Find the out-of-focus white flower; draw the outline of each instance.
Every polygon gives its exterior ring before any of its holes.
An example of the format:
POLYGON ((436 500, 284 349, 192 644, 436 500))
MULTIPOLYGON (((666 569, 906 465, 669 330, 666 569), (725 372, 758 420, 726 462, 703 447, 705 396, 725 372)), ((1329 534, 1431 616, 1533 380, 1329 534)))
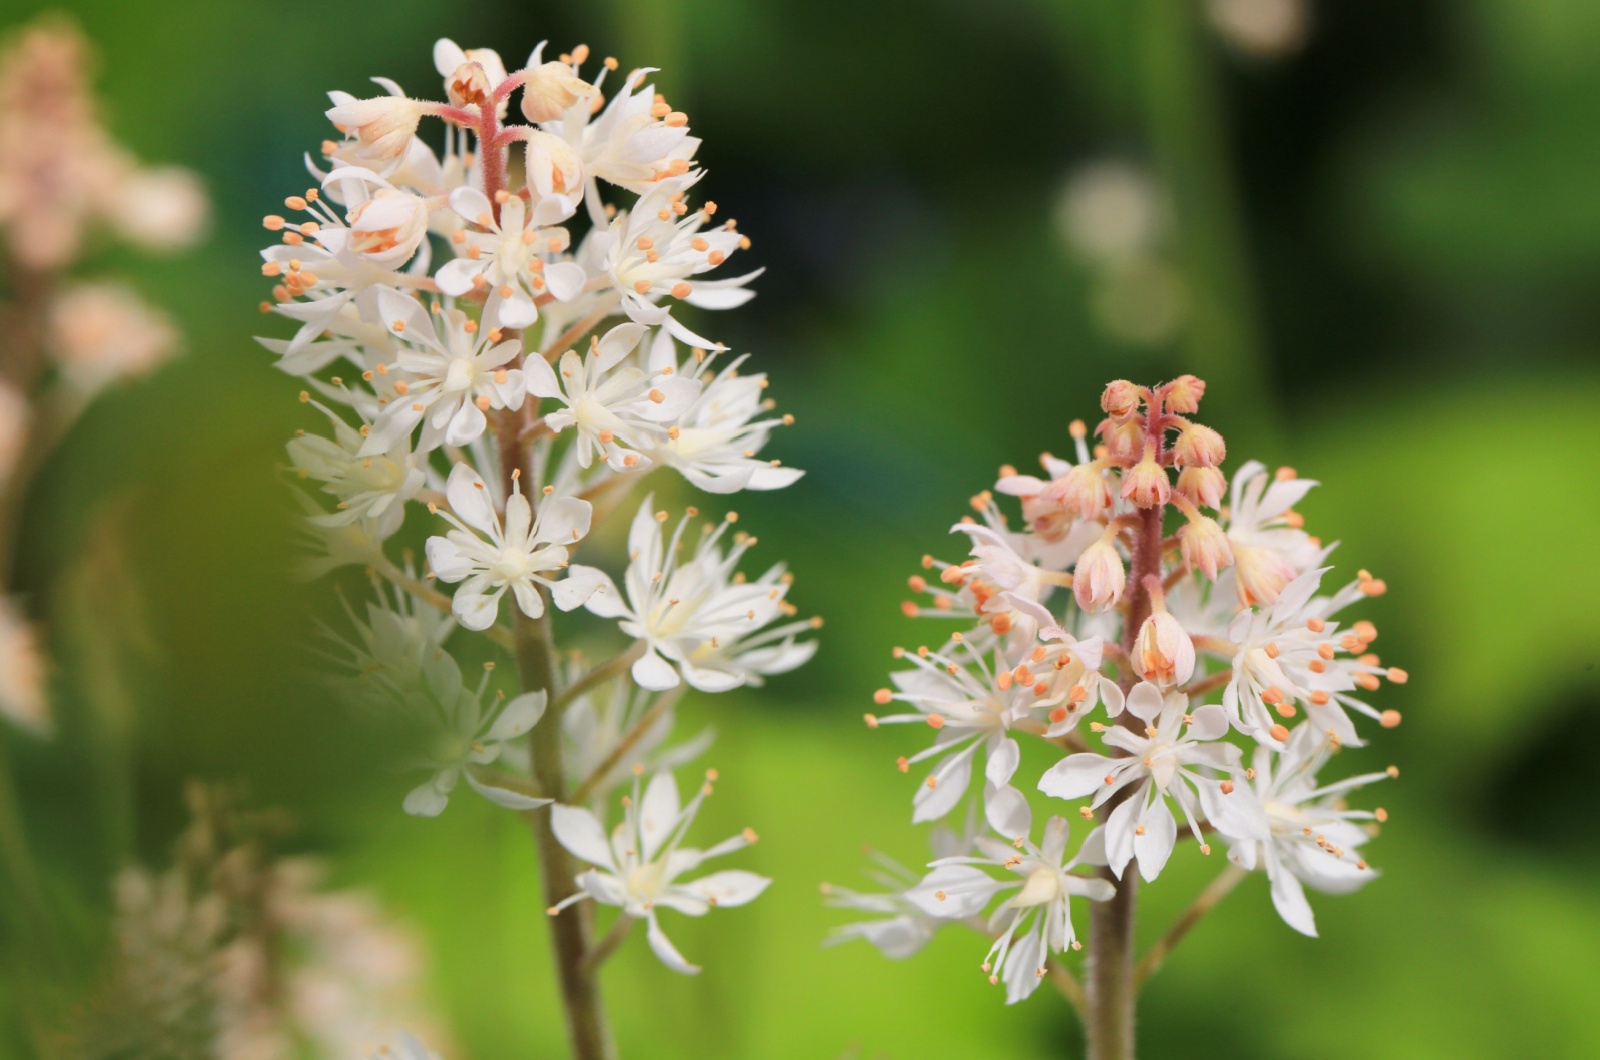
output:
POLYGON ((1129 861, 1137 856, 1140 874, 1147 880, 1156 879, 1173 851, 1178 827, 1166 799, 1175 800, 1197 841, 1208 851, 1198 821, 1203 818, 1231 837, 1265 839, 1268 833, 1262 808, 1248 787, 1243 787, 1239 747, 1218 741, 1229 731, 1227 712, 1213 703, 1188 712, 1188 697, 1142 681, 1127 695, 1126 710, 1147 724, 1141 733, 1116 724, 1105 729, 1104 742, 1127 753, 1125 758, 1085 752, 1068 756, 1045 772, 1037 787, 1046 794, 1067 800, 1093 796, 1090 805, 1095 809, 1128 786, 1134 788, 1112 812, 1104 827, 1107 863, 1120 879, 1129 861))
POLYGON ((505 337, 499 326, 497 295, 484 307, 482 324, 456 308, 430 314, 416 299, 385 288, 378 293, 377 308, 390 332, 403 344, 395 365, 405 376, 393 385, 397 396, 385 406, 373 424, 360 453, 367 456, 388 451, 420 425, 424 426, 417 447, 423 453, 442 445, 463 446, 484 434, 487 409, 520 409, 527 391, 523 369, 506 366, 521 353, 521 340, 505 337))
POLYGON ((75 285, 60 294, 50 310, 50 350, 65 377, 77 387, 87 392, 97 391, 112 383, 150 373, 168 360, 178 348, 177 334, 165 313, 143 301, 131 288, 110 281, 75 285))
POLYGON ((191 170, 176 166, 164 166, 131 172, 123 179, 118 198, 113 206, 112 222, 123 237, 147 249, 159 251, 170 251, 193 245, 203 233, 208 219, 209 202, 199 178, 191 170))
POLYGON ((1005 839, 981 836, 973 840, 978 852, 934 861, 932 871, 906 896, 924 912, 935 917, 962 918, 980 915, 998 895, 1011 894, 989 917, 988 928, 996 936, 982 965, 992 985, 1005 981, 1008 1005, 1028 998, 1045 975, 1049 953, 1078 947, 1070 913, 1070 898, 1106 901, 1116 892, 1110 881, 1072 873, 1073 868, 1105 864, 1105 848, 1101 830, 1093 831, 1070 860, 1065 855, 1070 832, 1066 818, 1054 816, 1047 821, 1042 842, 1036 846, 1031 839, 1031 813, 1021 793, 1009 788, 1003 798, 990 803, 989 822, 1005 839))
POLYGON ((1077 170, 1068 178, 1057 207, 1057 224, 1068 245, 1077 253, 1095 262, 1122 260, 1152 250, 1164 229, 1165 214, 1157 181, 1147 169, 1122 160, 1096 161, 1077 170))
MULTIPOLYGON (((871 914, 873 919, 853 922, 834 929, 825 941, 825 945, 834 945, 858 938, 865 940, 890 959, 905 959, 921 951, 939 929, 952 923, 947 917, 931 915, 909 897, 909 892, 920 884, 922 877, 882 853, 868 850, 877 869, 871 874, 883 891, 866 893, 830 884, 822 884, 822 892, 828 906, 871 914)), ((961 835, 943 826, 933 828, 929 838, 935 861, 968 854, 974 845, 971 825, 961 835)))
POLYGON ((1253 758, 1254 789, 1270 823, 1270 839, 1243 838, 1230 848, 1228 858, 1245 869, 1264 871, 1270 879, 1273 904, 1285 922, 1301 934, 1316 936, 1314 917, 1301 885, 1332 894, 1351 893, 1378 875, 1360 855, 1360 847, 1370 838, 1366 822, 1387 820, 1384 810, 1369 811, 1347 809, 1342 800, 1346 793, 1391 775, 1385 772, 1365 774, 1318 787, 1316 775, 1338 745, 1311 722, 1298 726, 1280 758, 1264 746, 1257 749, 1253 758))
POLYGON ((592 510, 588 502, 573 497, 551 496, 541 501, 536 519, 527 498, 516 488, 506 500, 504 528, 492 505, 486 484, 471 466, 458 462, 451 471, 446 492, 451 511, 442 515, 455 526, 444 536, 429 537, 426 550, 430 568, 441 581, 461 584, 454 596, 453 608, 464 629, 484 630, 496 621, 501 596, 510 588, 522 613, 537 620, 545 612, 540 586, 550 590, 553 602, 563 611, 583 605, 608 579, 593 567, 571 567, 566 578, 556 582, 551 576, 568 567, 569 548, 588 534, 592 510))
POLYGON ((371 522, 374 534, 385 538, 397 531, 404 517, 404 503, 418 495, 427 479, 419 457, 412 451, 410 434, 403 435, 385 452, 362 456, 366 438, 327 408, 319 406, 329 419, 335 436, 331 439, 308 433, 299 434, 287 444, 288 455, 299 478, 322 482, 322 491, 338 499, 337 511, 321 518, 330 526, 340 526, 360 519, 371 522))
POLYGON ((0 596, 0 715, 20 726, 42 735, 51 732, 52 720, 46 690, 45 667, 34 628, 29 624, 13 601, 0 596))
POLYGON ((425 1045, 416 1037, 408 1033, 402 1033, 394 1044, 384 1043, 369 1052, 367 1060, 441 1060, 440 1056, 425 1045))
POLYGON ((705 531, 687 559, 680 559, 680 546, 691 516, 682 519, 669 542, 664 542, 660 525, 666 515, 651 513, 652 497, 646 496, 633 521, 628 542, 630 560, 624 581, 626 596, 607 579, 589 599, 588 610, 602 617, 616 618, 623 633, 646 642, 646 652, 632 665, 632 676, 643 687, 659 691, 677 686, 680 678, 699 691, 718 692, 748 684, 760 684, 762 676, 786 672, 801 665, 815 653, 816 642, 799 642, 796 637, 815 625, 804 620, 763 629, 791 609, 784 601, 790 582, 782 567, 776 565, 752 582, 735 573, 735 566, 754 540, 737 534, 734 545, 724 553, 719 544, 733 517, 705 531))
POLYGON ((700 917, 714 907, 735 907, 755 900, 772 881, 743 870, 724 870, 691 880, 679 880, 710 859, 740 850, 757 840, 750 829, 702 851, 682 845, 716 774, 711 770, 705 783, 687 805, 681 804, 678 790, 670 772, 656 773, 641 798, 636 778, 633 798, 625 801, 624 820, 612 833, 609 844, 601 820, 588 809, 558 804, 551 809, 554 835, 573 856, 594 867, 577 876, 578 892, 548 911, 552 915, 585 898, 620 908, 624 915, 647 921, 649 945, 660 960, 671 969, 688 975, 700 972, 677 951, 660 927, 656 913, 661 907, 700 917))
POLYGON ((0 487, 4 484, 17 464, 27 438, 31 419, 30 408, 26 399, 16 388, 8 383, 0 382, 0 487))
POLYGON ((1311 10, 1308 0, 1208 0, 1204 8, 1212 25, 1228 44, 1241 52, 1264 59, 1282 58, 1300 50, 1309 35, 1311 20, 1311 10))
POLYGON ((563 406, 545 415, 545 424, 558 433, 572 426, 577 432, 576 448, 578 464, 586 469, 601 458, 615 471, 642 470, 651 465, 641 452, 668 440, 668 424, 688 408, 699 393, 699 384, 670 372, 651 373, 622 362, 638 344, 646 330, 642 325, 625 323, 612 328, 583 356, 572 350, 564 352, 555 368, 536 356, 524 364, 529 394, 558 401, 563 406))

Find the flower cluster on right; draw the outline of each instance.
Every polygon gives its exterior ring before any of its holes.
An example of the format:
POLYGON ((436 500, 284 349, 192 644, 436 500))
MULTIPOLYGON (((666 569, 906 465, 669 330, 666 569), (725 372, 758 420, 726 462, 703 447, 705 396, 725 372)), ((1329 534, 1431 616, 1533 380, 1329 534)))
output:
POLYGON ((931 742, 898 759, 900 771, 917 774, 912 822, 966 822, 934 830, 935 858, 924 875, 887 864, 878 894, 825 887, 831 904, 875 914, 838 930, 837 938, 865 938, 893 958, 914 954, 945 923, 965 922, 991 937, 982 969, 1015 1002, 1029 996, 1048 973, 1051 954, 1079 948, 1070 900, 1108 901, 1134 872, 1156 881, 1185 830, 1205 855, 1218 842, 1233 865, 1267 874, 1276 911, 1297 932, 1316 934, 1306 890, 1350 892, 1374 876, 1361 850, 1387 814, 1346 805, 1349 792, 1398 773, 1395 768, 1330 780, 1319 775, 1342 748, 1363 746, 1366 729, 1399 725, 1400 715, 1366 701, 1384 680, 1402 684, 1406 672, 1379 664, 1373 624, 1341 617, 1346 608, 1386 588, 1365 570, 1343 585, 1328 577, 1330 546, 1308 533, 1295 507, 1316 483, 1251 461, 1225 479, 1223 436, 1195 419, 1206 384, 1187 375, 1153 389, 1118 380, 1107 387, 1092 449, 1084 422, 1071 424, 1076 460, 1042 455, 1042 477, 1003 467, 994 489, 973 497, 971 514, 951 528, 971 542, 970 557, 953 565, 925 556, 906 615, 959 624, 938 645, 895 650, 902 667, 879 692, 867 726, 914 725, 932 729, 931 742), (1077 805, 1036 829, 1024 787, 1077 805), (1043 746, 1042 773, 1024 769, 1021 736, 1043 746), (995 495, 1021 502, 1022 527, 1011 526, 995 495))

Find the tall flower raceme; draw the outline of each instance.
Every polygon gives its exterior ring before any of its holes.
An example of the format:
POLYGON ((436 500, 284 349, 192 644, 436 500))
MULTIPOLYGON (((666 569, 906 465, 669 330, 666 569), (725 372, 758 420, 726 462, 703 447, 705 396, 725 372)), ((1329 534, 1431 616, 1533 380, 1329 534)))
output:
POLYGON ((717 342, 714 314, 748 301, 755 272, 730 267, 750 241, 700 195, 699 138, 640 69, 623 74, 614 58, 594 65, 585 45, 549 60, 542 45, 516 69, 494 52, 440 41, 433 52, 442 87, 415 99, 384 78, 370 99, 335 91, 327 115, 337 130, 308 164, 313 181, 264 222, 277 241, 261 253, 273 296, 261 309, 290 321, 287 337, 262 340, 318 413, 289 445, 289 468, 300 481, 312 575, 355 565, 388 587, 325 631, 324 651, 339 663, 362 708, 417 733, 419 780, 402 802, 410 814, 443 813, 463 782, 481 796, 527 815, 536 831, 571 1046, 580 1058, 611 1054, 595 973, 635 920, 645 920, 650 948, 675 971, 697 971, 667 939, 672 919, 754 900, 768 881, 739 868, 701 873, 699 863, 747 847, 755 832, 699 848, 689 830, 716 772, 684 803, 671 773, 705 750, 707 737, 672 741, 674 703, 685 690, 722 693, 801 666, 816 648, 788 598, 791 577, 781 564, 745 573, 740 563, 758 542, 738 527, 736 512, 711 520, 691 506, 676 519, 649 495, 627 500, 645 479, 680 478, 712 495, 783 488, 801 475, 763 452, 774 430, 793 419, 774 413, 765 378, 717 342), (569 641, 567 614, 583 608, 620 634, 621 651, 589 663, 569 641), (607 574, 589 555, 606 519, 628 519, 626 566, 607 574), (475 677, 455 655, 471 636, 515 666, 515 681, 492 661, 475 677), (431 526, 422 564, 399 541, 409 511, 431 526), (592 939, 596 904, 618 908, 616 927, 600 942, 592 939), (634 780, 614 830, 616 789, 634 780))
POLYGON ((969 558, 953 564, 925 556, 904 611, 911 617, 953 624, 941 646, 895 650, 901 664, 865 719, 870 728, 928 727, 932 739, 905 744, 897 768, 916 775, 911 820, 940 823, 959 811, 986 824, 958 841, 943 827, 928 873, 885 876, 880 894, 826 888, 831 904, 880 915, 842 929, 843 937, 863 937, 892 957, 909 956, 942 924, 965 923, 991 938, 981 968, 1014 1003, 1049 978, 1078 1009, 1095 1059, 1132 1057, 1136 990, 1195 921, 1251 871, 1267 875, 1273 908, 1292 929, 1317 934, 1306 890, 1344 894, 1374 877, 1362 851, 1386 813, 1350 808, 1347 796, 1397 769, 1329 780, 1320 774, 1338 754, 1401 719, 1367 702, 1383 681, 1404 683, 1405 671, 1381 665, 1371 648, 1377 628, 1345 611, 1386 588, 1365 570, 1349 583, 1331 577, 1330 547, 1308 533, 1295 507, 1316 483, 1250 462, 1225 479, 1223 436, 1193 419, 1206 387, 1187 375, 1153 389, 1118 380, 1106 388, 1093 448, 1084 422, 1073 422, 1074 460, 1042 456, 1043 476, 1003 468, 993 490, 972 498, 973 511, 951 529, 971 543, 969 558), (1162 940, 1136 962, 1131 934, 1138 881, 1156 882, 1181 843, 1231 863, 1162 940), (1050 806, 1071 802, 1036 831, 1027 793, 1050 806), (1046 768, 1025 769, 1021 743, 1043 744, 1046 768), (1073 974, 1066 953, 1087 948, 1083 982, 1073 974), (1021 522, 1014 527, 996 495, 1020 504, 1021 522))

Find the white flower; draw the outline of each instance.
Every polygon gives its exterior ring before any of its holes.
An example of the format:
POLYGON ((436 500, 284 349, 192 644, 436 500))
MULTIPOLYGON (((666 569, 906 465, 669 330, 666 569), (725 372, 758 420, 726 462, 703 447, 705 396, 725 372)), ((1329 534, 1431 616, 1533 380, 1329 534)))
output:
POLYGON ((786 487, 804 475, 800 470, 778 466, 778 462, 758 459, 757 454, 764 448, 774 427, 792 422, 792 416, 768 416, 773 403, 764 396, 767 382, 765 374, 741 374, 739 370, 747 358, 741 356, 710 376, 715 353, 698 364, 691 358, 678 365, 669 331, 660 329, 651 345, 649 367, 652 372, 673 371, 683 378, 693 378, 698 367, 703 373, 699 396, 682 412, 659 445, 645 454, 653 461, 675 468, 691 485, 713 494, 730 494, 744 489, 769 490, 786 487))
POLYGON ((1233 478, 1226 530, 1234 561, 1234 574, 1239 601, 1244 606, 1272 603, 1289 582, 1317 563, 1324 553, 1289 517, 1289 511, 1318 483, 1303 478, 1270 478, 1264 465, 1252 460, 1239 469, 1233 478))
MULTIPOLYGON (((884 890, 874 894, 823 883, 822 890, 827 906, 872 914, 876 918, 846 924, 831 931, 824 944, 833 945, 859 938, 864 939, 890 959, 905 959, 920 951, 939 929, 950 924, 948 917, 931 915, 909 897, 909 892, 921 883, 921 877, 880 852, 869 850, 868 854, 879 868, 871 876, 884 890)), ((971 824, 961 836, 945 827, 934 827, 929 838, 935 860, 950 858, 968 853, 974 844, 971 824)))
POLYGON ((547 805, 553 800, 538 798, 489 782, 474 774, 473 768, 489 765, 499 759, 509 743, 527 734, 543 715, 548 697, 543 690, 525 693, 503 703, 490 698, 491 706, 485 707, 488 671, 476 690, 466 687, 455 659, 445 651, 430 653, 423 663, 424 700, 433 731, 432 743, 418 765, 433 770, 433 776, 406 795, 403 806, 406 813, 418 816, 437 816, 446 806, 450 794, 463 776, 477 792, 499 805, 522 811, 547 805))
POLYGON ((46 692, 45 667, 34 629, 10 600, 0 596, 0 714, 16 724, 41 735, 50 733, 52 722, 46 692))
POLYGON ((720 348, 718 344, 689 330, 673 316, 670 307, 656 303, 661 297, 669 297, 704 309, 729 309, 742 305, 755 295, 744 286, 760 274, 763 269, 728 279, 704 280, 692 279, 722 264, 736 250, 747 244, 745 238, 728 227, 702 229, 709 217, 705 210, 690 211, 682 199, 697 177, 661 181, 645 192, 629 211, 621 211, 606 230, 595 237, 603 268, 620 297, 624 313, 637 324, 666 327, 675 338, 694 347, 720 348))
POLYGON ((429 566, 441 581, 463 583, 454 595, 453 609, 465 629, 482 630, 495 623, 501 596, 510 588, 523 614, 539 619, 545 610, 539 586, 548 588, 557 607, 568 611, 584 603, 604 582, 604 575, 588 567, 572 567, 567 578, 555 582, 549 575, 568 567, 569 548, 588 533, 591 515, 590 503, 577 498, 554 495, 541 501, 536 520, 526 497, 517 489, 506 499, 504 529, 491 503, 486 484, 470 466, 460 462, 453 467, 445 490, 452 512, 441 514, 456 527, 442 537, 429 537, 426 547, 429 566))
POLYGON ((1301 884, 1326 893, 1343 894, 1358 889, 1377 875, 1358 852, 1370 836, 1363 822, 1387 819, 1382 809, 1373 812, 1348 809, 1342 803, 1344 793, 1389 776, 1385 773, 1364 774, 1318 788, 1315 775, 1339 745, 1309 721, 1296 729, 1280 758, 1265 747, 1257 747, 1254 758, 1254 788, 1270 823, 1270 839, 1243 838, 1229 850, 1229 859, 1247 870, 1262 869, 1269 876, 1273 904, 1286 924, 1305 935, 1316 936, 1314 917, 1301 884))
POLYGON ((83 391, 94 392, 110 384, 149 373, 170 359, 178 344, 177 334, 166 314, 143 301, 132 289, 115 282, 72 285, 55 300, 50 309, 50 350, 67 380, 83 391))
MULTIPOLYGON (((594 799, 602 799, 637 766, 653 772, 683 766, 703 754, 713 742, 715 731, 709 727, 681 744, 665 745, 675 726, 675 712, 669 699, 622 678, 572 699, 562 715, 566 767, 571 775, 594 778, 588 782, 594 799), (606 774, 594 777, 595 771, 609 764, 606 774), (636 733, 634 728, 643 722, 644 730, 636 733), (646 718, 654 710, 654 721, 646 718)), ((583 676, 584 669, 576 666, 569 678, 574 681, 583 676)))
POLYGON ((590 99, 596 95, 596 88, 578 77, 570 66, 554 61, 535 64, 536 60, 531 60, 523 86, 521 109, 530 122, 543 122, 555 120, 581 100, 590 99))
POLYGON ((1154 609, 1140 627, 1132 650, 1132 665, 1142 679, 1163 687, 1185 684, 1192 677, 1196 662, 1196 653, 1192 639, 1179 622, 1167 611, 1163 600, 1157 598, 1154 609))
POLYGON ((350 565, 368 567, 382 561, 385 536, 378 533, 379 527, 367 521, 359 520, 331 526, 321 504, 301 490, 295 489, 291 492, 303 515, 296 527, 309 554, 296 563, 296 576, 305 580, 315 580, 338 568, 350 565))
POLYGON ((395 364, 406 376, 394 386, 398 396, 386 405, 373 424, 360 455, 384 452, 423 423, 418 450, 425 453, 441 445, 463 446, 480 437, 488 425, 485 411, 492 408, 520 409, 527 390, 523 370, 504 367, 521 353, 521 339, 504 339, 498 321, 498 296, 492 296, 484 309, 481 325, 456 308, 431 315, 416 299, 385 288, 378 293, 377 308, 389 330, 404 343, 395 364))
POLYGON ((334 434, 332 439, 306 433, 299 434, 287 444, 288 454, 299 477, 323 483, 323 491, 338 499, 338 511, 319 518, 328 526, 341 526, 357 520, 369 521, 376 536, 387 537, 397 531, 404 517, 404 503, 418 495, 427 478, 417 454, 412 453, 409 434, 400 436, 389 450, 371 455, 361 455, 365 440, 361 434, 323 406, 318 406, 330 419, 334 434))
POLYGON ((381 161, 394 161, 405 154, 422 118, 430 109, 430 105, 398 94, 360 100, 344 92, 330 92, 329 97, 335 105, 325 112, 328 119, 348 135, 354 135, 360 144, 358 156, 381 161))
POLYGON ((1011 894, 989 917, 988 930, 997 935, 982 965, 992 985, 1005 980, 1008 1005, 1030 997, 1045 974, 1048 954, 1078 947, 1069 911, 1072 896, 1101 902, 1114 896, 1115 888, 1107 880, 1074 874, 1071 870, 1081 865, 1104 865, 1105 853, 1101 830, 1093 831, 1072 859, 1064 857, 1069 835, 1068 820, 1053 815, 1045 825, 1043 842, 1036 846, 1029 838, 1032 817, 1024 797, 1012 788, 991 805, 988 823, 1006 839, 979 836, 974 842, 980 854, 946 858, 933 862, 933 869, 907 897, 932 917, 963 918, 980 915, 998 895, 1011 894), (1008 872, 1011 878, 994 879, 993 870, 1008 872))
MULTIPOLYGON (((507 77, 507 67, 496 49, 485 48, 463 49, 450 38, 441 38, 434 44, 433 57, 436 70, 445 80, 446 91, 449 92, 452 78, 462 66, 468 63, 475 63, 482 68, 488 89, 493 92, 507 77)), ((503 100, 497 110, 503 118, 507 108, 503 100)))
POLYGON ((756 840, 749 829, 704 851, 681 846, 711 785, 707 782, 686 806, 681 805, 678 790, 670 772, 655 774, 641 800, 636 778, 633 798, 625 801, 624 819, 607 841, 601 821, 588 809, 557 804, 551 811, 554 835, 570 853, 594 867, 577 876, 578 892, 548 911, 552 915, 585 898, 620 908, 625 915, 647 921, 649 946, 661 961, 675 971, 695 975, 700 969, 683 958, 660 928, 656 914, 658 907, 673 909, 692 916, 702 916, 711 908, 745 905, 764 892, 771 880, 747 871, 729 869, 684 882, 679 879, 712 858, 742 849, 756 840))
POLYGON ((699 691, 718 692, 748 684, 760 684, 762 676, 786 672, 806 662, 816 650, 815 642, 796 642, 796 635, 814 626, 804 620, 762 630, 777 617, 793 611, 784 601, 790 581, 781 567, 775 566, 753 582, 735 574, 734 567, 754 540, 739 535, 725 554, 718 545, 730 521, 708 528, 687 560, 680 560, 680 547, 689 516, 681 520, 670 542, 664 544, 659 519, 650 509, 653 497, 645 497, 628 534, 630 562, 624 580, 626 599, 608 579, 588 600, 589 611, 606 618, 618 618, 621 631, 646 642, 647 650, 632 666, 632 676, 643 687, 657 691, 675 687, 681 678, 699 691))
MULTIPOLYGON (((596 216, 601 217, 596 177, 642 195, 664 177, 686 173, 700 142, 688 133, 686 116, 657 102, 655 86, 641 84, 652 69, 634 70, 601 113, 591 116, 589 101, 594 97, 567 84, 573 99, 558 117, 543 124, 545 129, 569 141, 580 156, 589 185, 586 195, 596 216)), ((547 84, 553 82, 536 49, 529 63, 547 84)), ((603 70, 590 89, 590 94, 602 90, 607 74, 603 70)), ((535 93, 548 100, 540 84, 535 84, 535 93)), ((524 107, 529 103, 525 92, 524 107)))
POLYGON ((525 364, 528 391, 537 397, 553 399, 565 406, 545 415, 545 424, 558 433, 575 426, 578 437, 576 446, 578 463, 585 469, 601 458, 615 471, 638 470, 650 466, 639 450, 651 449, 667 439, 667 424, 687 409, 699 392, 698 384, 673 373, 648 373, 637 367, 621 363, 640 341, 646 329, 640 325, 624 323, 612 328, 582 357, 570 350, 563 353, 555 370, 540 357, 530 357, 525 364))
POLYGON ((1084 752, 1066 757, 1044 773, 1037 787, 1046 794, 1067 800, 1093 795, 1090 806, 1095 809, 1128 786, 1134 789, 1112 812, 1105 825, 1105 847, 1110 868, 1120 879, 1129 861, 1137 856, 1140 873, 1147 881, 1156 879, 1174 848, 1178 827, 1166 799, 1174 799, 1198 842, 1209 851, 1201 836, 1200 815, 1230 837, 1266 839, 1266 818, 1253 794, 1234 780, 1241 776, 1239 747, 1217 741, 1228 732, 1228 718, 1222 708, 1211 703, 1188 713, 1188 697, 1172 691, 1165 695, 1154 685, 1143 681, 1127 695, 1126 710, 1148 724, 1140 734, 1117 724, 1105 730, 1104 742, 1127 753, 1125 758, 1084 752), (1222 773, 1220 781, 1208 773, 1222 773))
POLYGON ((477 230, 459 229, 451 239, 460 256, 440 268, 435 278, 441 291, 452 296, 463 296, 476 287, 497 290, 502 300, 499 315, 500 326, 525 329, 538 319, 537 300, 546 293, 563 300, 570 300, 582 292, 586 279, 583 267, 569 261, 552 262, 553 257, 567 249, 569 238, 566 228, 554 227, 572 215, 576 203, 555 194, 538 199, 531 211, 519 196, 506 195, 497 220, 487 197, 475 187, 460 187, 450 194, 450 207, 477 230))

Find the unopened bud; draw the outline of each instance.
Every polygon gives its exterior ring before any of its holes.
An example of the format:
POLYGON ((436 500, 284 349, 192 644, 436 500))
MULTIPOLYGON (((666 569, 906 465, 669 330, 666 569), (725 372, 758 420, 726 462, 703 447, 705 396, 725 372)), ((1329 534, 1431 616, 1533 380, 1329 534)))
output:
POLYGON ((1115 463, 1122 466, 1129 466, 1138 461, 1143 451, 1144 441, 1144 427, 1136 420, 1131 419, 1106 426, 1101 432, 1107 451, 1107 456, 1115 463))
POLYGON ((1191 424, 1179 432, 1173 448, 1173 453, 1178 463, 1186 467, 1217 467, 1224 461, 1226 454, 1226 445, 1220 433, 1209 427, 1199 424, 1191 424))
POLYGON ((1069 512, 1085 520, 1096 520, 1111 504, 1110 490, 1100 467, 1094 463, 1076 465, 1064 475, 1050 483, 1043 492, 1043 496, 1055 501, 1069 512))
POLYGON ((1121 496, 1141 508, 1157 507, 1167 503, 1170 496, 1170 483, 1166 469, 1160 466, 1150 453, 1138 464, 1124 473, 1121 496))
POLYGON ((1191 374, 1186 374, 1173 381, 1167 392, 1166 407, 1169 412, 1181 415, 1193 414, 1198 411, 1199 404, 1205 393, 1206 385, 1204 381, 1191 374))
POLYGON ((1226 479, 1222 472, 1213 467, 1188 466, 1179 473, 1176 490, 1197 507, 1219 508, 1226 493, 1226 479))
POLYGON ((370 99, 345 101, 324 112, 331 122, 350 133, 354 133, 362 146, 361 154, 369 158, 385 160, 397 159, 405 153, 425 111, 424 103, 401 96, 386 96, 370 99))
POLYGON ((1110 416, 1119 418, 1127 416, 1136 411, 1140 402, 1139 388, 1134 384, 1126 380, 1116 380, 1106 386, 1101 399, 1101 407, 1110 416))
POLYGON ((1199 569, 1211 580, 1215 580, 1219 570, 1233 564, 1233 554, 1227 536, 1215 520, 1205 516, 1197 516, 1190 519, 1178 532, 1183 559, 1193 569, 1199 569))
POLYGON ((1196 658, 1192 640, 1176 619, 1162 607, 1157 607, 1141 626, 1133 651, 1133 665, 1142 678, 1157 685, 1170 686, 1186 683, 1193 674, 1196 658))
POLYGON ((530 70, 523 88, 520 107, 529 121, 540 122, 557 119, 578 100, 592 96, 596 90, 592 85, 575 75, 567 65, 552 61, 530 70))
POLYGON ((1108 534, 1103 536, 1080 554, 1074 569, 1073 592, 1079 607, 1085 611, 1097 611, 1113 606, 1120 601, 1126 582, 1126 573, 1123 563, 1108 534))
POLYGON ((526 148, 526 170, 528 183, 536 189, 541 197, 552 195, 576 196, 582 188, 583 172, 581 159, 568 142, 559 136, 539 130, 529 133, 526 148))
POLYGON ((451 103, 457 106, 484 106, 489 102, 492 90, 488 75, 483 66, 476 62, 465 62, 458 66, 446 82, 446 92, 451 103))

